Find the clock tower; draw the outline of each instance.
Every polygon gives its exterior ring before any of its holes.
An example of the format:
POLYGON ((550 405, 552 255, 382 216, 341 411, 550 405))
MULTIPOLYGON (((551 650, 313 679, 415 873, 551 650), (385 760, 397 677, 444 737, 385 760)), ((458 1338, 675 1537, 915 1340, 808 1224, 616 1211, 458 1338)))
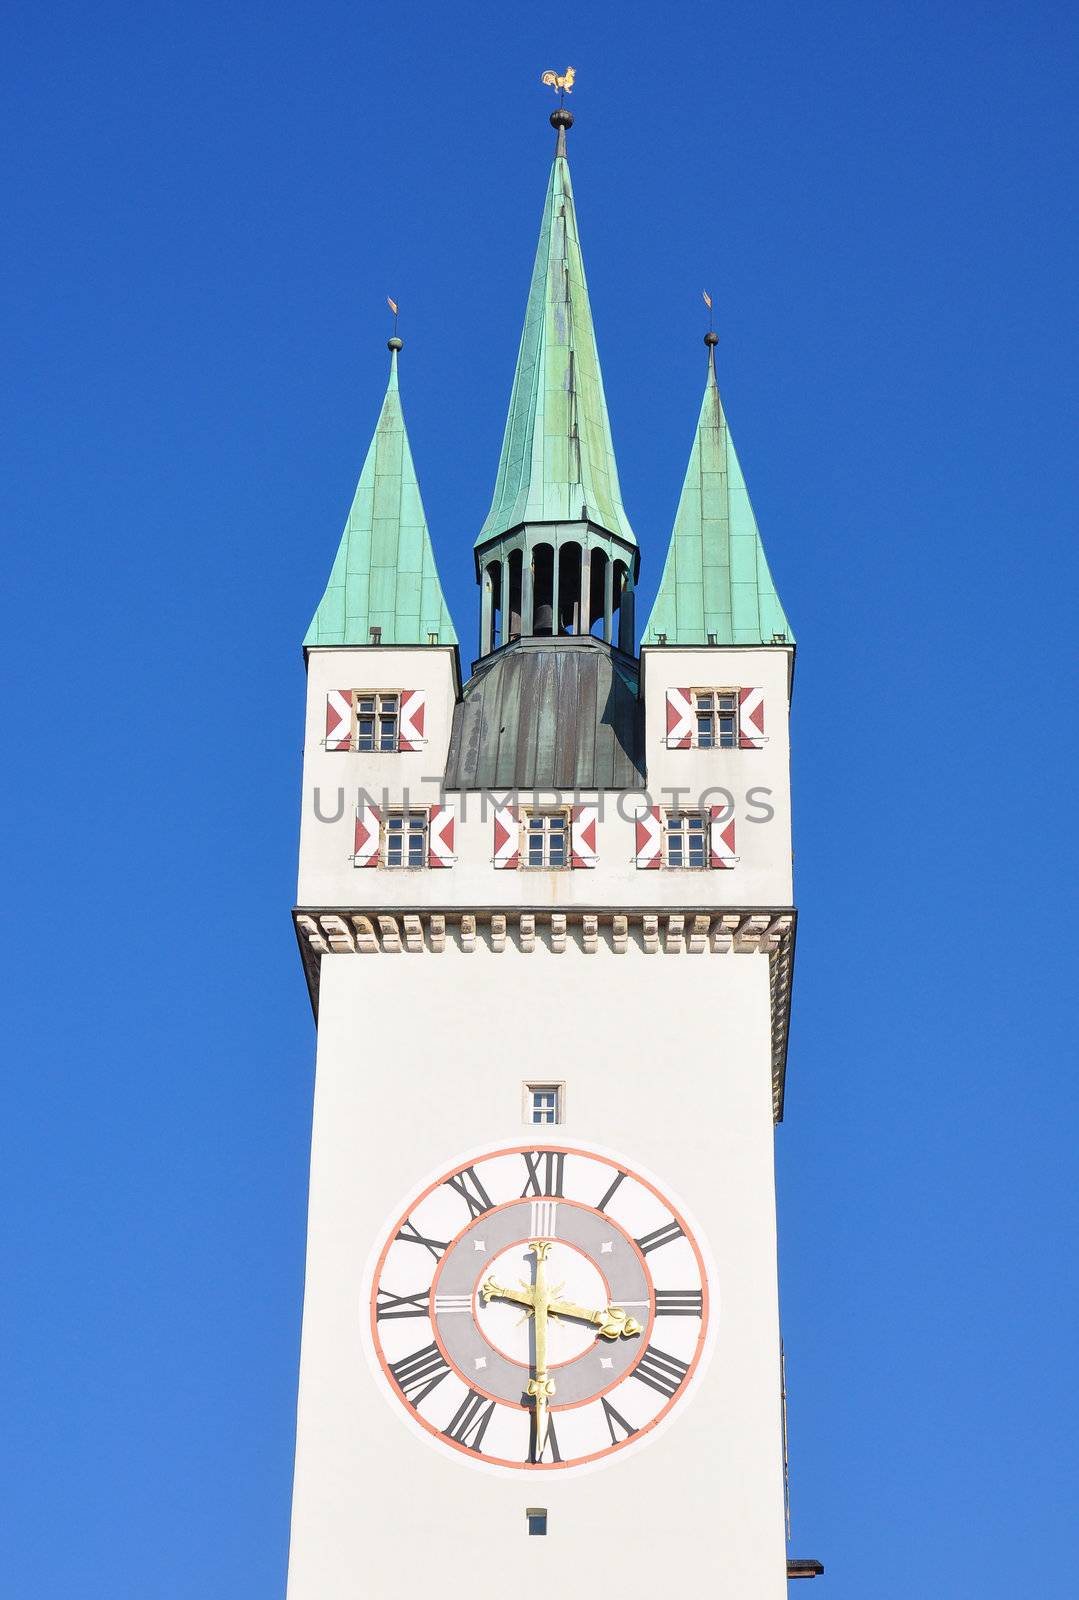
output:
POLYGON ((562 108, 493 498, 474 545, 479 641, 465 668, 437 571, 397 386, 402 342, 391 338, 388 389, 329 579, 305 640, 308 684, 296 928, 318 1032, 288 1600, 377 1600, 432 1593, 454 1600, 504 1600, 508 1593, 704 1593, 775 1600, 786 1593, 783 1425, 772 1129, 782 1114, 793 941, 788 718, 795 642, 772 580, 717 384, 714 334, 707 335, 703 395, 658 596, 638 647, 635 587, 642 553, 622 499, 565 148, 572 117, 562 108))

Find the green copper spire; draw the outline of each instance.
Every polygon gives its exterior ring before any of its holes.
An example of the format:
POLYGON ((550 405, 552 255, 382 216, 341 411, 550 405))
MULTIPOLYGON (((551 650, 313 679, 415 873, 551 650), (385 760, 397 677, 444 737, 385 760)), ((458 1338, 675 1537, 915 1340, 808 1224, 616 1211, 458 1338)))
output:
POLYGON ((403 342, 395 337, 390 340, 391 361, 389 381, 378 424, 366 458, 327 587, 303 642, 305 646, 370 645, 372 626, 381 628, 381 644, 428 644, 433 633, 441 645, 458 643, 440 584, 400 402, 396 361, 403 342))
POLYGON ((663 633, 669 645, 728 645, 772 643, 778 634, 793 644, 793 635, 774 586, 747 490, 724 413, 717 384, 714 357, 715 335, 710 333, 707 383, 660 587, 642 642, 655 645, 663 633))
POLYGON ((551 118, 558 132, 492 505, 476 542, 478 546, 522 524, 589 522, 635 547, 636 541, 622 503, 577 226, 564 134, 573 117, 562 109, 551 118))

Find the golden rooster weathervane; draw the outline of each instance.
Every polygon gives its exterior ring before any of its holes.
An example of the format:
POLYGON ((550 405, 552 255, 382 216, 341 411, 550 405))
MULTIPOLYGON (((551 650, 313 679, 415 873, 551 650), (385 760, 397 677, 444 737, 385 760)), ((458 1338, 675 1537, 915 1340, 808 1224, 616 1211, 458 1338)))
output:
POLYGON ((560 107, 564 102, 565 94, 572 92, 572 87, 575 80, 575 69, 569 65, 563 75, 556 74, 553 70, 547 70, 541 76, 541 83, 560 93, 560 107))

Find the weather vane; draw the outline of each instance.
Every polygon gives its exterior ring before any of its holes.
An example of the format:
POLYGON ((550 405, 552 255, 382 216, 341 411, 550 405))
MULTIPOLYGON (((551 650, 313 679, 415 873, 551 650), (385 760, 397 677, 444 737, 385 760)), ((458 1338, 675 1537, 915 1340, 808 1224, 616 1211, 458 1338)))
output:
POLYGON ((709 324, 708 331, 704 337, 704 342, 709 348, 710 354, 709 359, 714 363, 714 349, 719 340, 714 328, 714 317, 712 295, 707 291, 702 289, 702 297, 709 313, 709 324))
POLYGON ((545 71, 541 77, 541 82, 559 93, 560 98, 559 103, 561 107, 564 103, 565 94, 572 92, 572 87, 575 80, 575 69, 570 65, 562 76, 551 70, 545 71))

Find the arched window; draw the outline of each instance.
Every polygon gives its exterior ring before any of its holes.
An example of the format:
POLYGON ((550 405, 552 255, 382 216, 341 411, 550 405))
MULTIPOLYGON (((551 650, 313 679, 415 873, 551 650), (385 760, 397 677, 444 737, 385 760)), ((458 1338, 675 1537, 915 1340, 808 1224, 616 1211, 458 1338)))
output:
POLYGON ((558 633, 563 634, 577 633, 580 629, 582 556, 581 545, 575 541, 560 546, 558 553, 558 633))
POLYGON ((520 636, 522 632, 522 588, 523 554, 519 549, 510 552, 508 559, 508 589, 505 628, 507 642, 520 636))
POLYGON ((502 601, 501 564, 498 560, 490 562, 486 568, 487 580, 490 587, 490 614, 491 618, 490 629, 490 649, 496 649, 503 641, 502 635, 503 625, 502 601))
POLYGON ((601 549, 594 549, 591 553, 589 567, 589 593, 590 597, 589 612, 591 623, 590 631, 592 635, 610 642, 611 636, 611 619, 607 609, 607 574, 609 562, 606 552, 601 549))
POLYGON ((635 614, 635 601, 632 574, 626 562, 619 560, 615 562, 614 591, 614 606, 618 613, 617 644, 619 649, 629 654, 634 653, 635 614))
POLYGON ((554 575, 554 553, 552 545, 546 543, 535 545, 532 556, 534 604, 533 633, 540 636, 549 636, 553 633, 554 575))

